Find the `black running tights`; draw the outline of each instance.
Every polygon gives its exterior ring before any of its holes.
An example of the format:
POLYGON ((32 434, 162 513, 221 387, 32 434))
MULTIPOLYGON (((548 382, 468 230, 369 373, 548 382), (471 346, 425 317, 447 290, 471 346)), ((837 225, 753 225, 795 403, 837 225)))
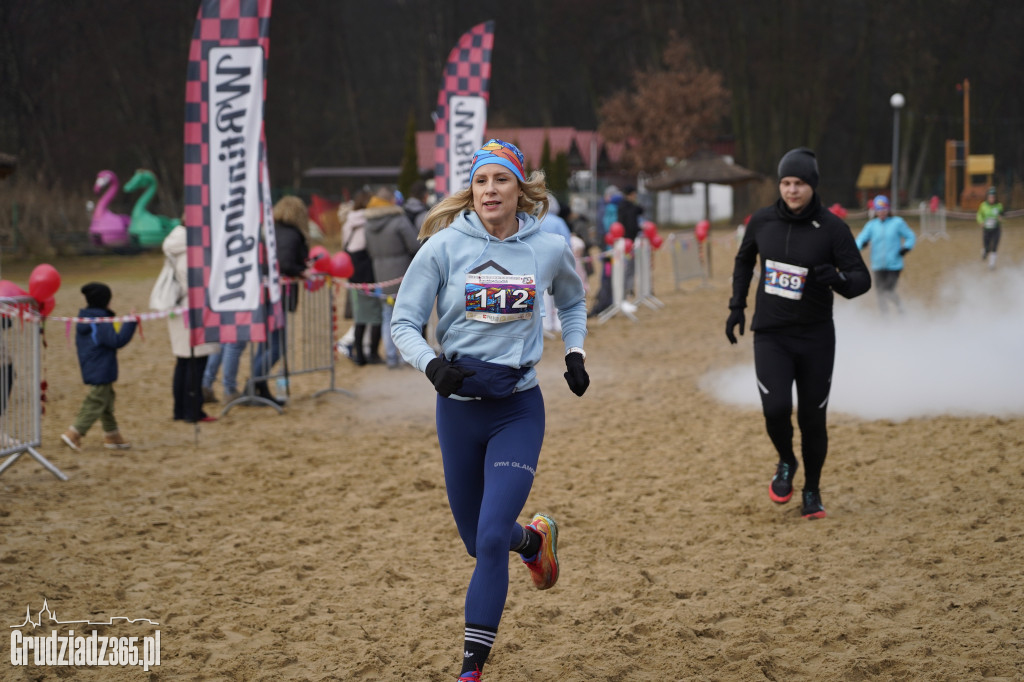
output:
POLYGON ((754 344, 755 367, 767 432, 781 460, 794 463, 792 412, 793 406, 792 389, 795 382, 797 397, 797 422, 800 428, 806 490, 819 491, 820 476, 828 448, 826 413, 835 353, 835 334, 833 322, 802 326, 779 331, 763 331, 755 333, 754 344))

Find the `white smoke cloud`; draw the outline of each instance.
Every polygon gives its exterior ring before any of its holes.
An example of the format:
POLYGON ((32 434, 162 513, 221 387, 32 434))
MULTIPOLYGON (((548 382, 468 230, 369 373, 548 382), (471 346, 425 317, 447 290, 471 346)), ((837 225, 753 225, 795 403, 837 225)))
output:
MULTIPOLYGON (((829 410, 868 419, 902 420, 940 415, 1009 417, 1024 415, 1024 268, 1000 269, 990 273, 977 267, 951 271, 934 303, 926 306, 904 298, 904 315, 880 316, 875 290, 851 301, 836 297, 835 313, 837 348, 829 410)), ((723 402, 760 409, 751 352, 750 363, 708 373, 701 380, 701 388, 723 402)))

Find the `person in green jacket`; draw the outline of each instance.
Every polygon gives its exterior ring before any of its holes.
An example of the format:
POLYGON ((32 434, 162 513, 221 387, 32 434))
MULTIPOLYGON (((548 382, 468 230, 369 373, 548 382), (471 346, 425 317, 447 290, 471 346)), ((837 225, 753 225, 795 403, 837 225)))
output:
POLYGON ((995 269, 997 251, 1001 234, 1001 217, 1004 212, 1003 205, 996 202, 996 190, 994 186, 989 188, 986 199, 979 207, 977 214, 977 221, 983 230, 983 241, 982 258, 987 260, 989 270, 995 269))

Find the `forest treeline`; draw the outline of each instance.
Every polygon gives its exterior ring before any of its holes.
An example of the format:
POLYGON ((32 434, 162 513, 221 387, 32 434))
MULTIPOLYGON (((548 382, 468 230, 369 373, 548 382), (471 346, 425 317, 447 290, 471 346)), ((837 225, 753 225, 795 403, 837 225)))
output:
MULTIPOLYGON (((303 170, 316 166, 400 165, 408 116, 413 115, 420 130, 431 129, 442 65, 458 36, 477 22, 495 20, 495 35, 489 119, 493 126, 570 126, 597 129, 601 104, 632 85, 634 73, 657 68, 673 34, 689 42, 699 66, 720 73, 730 99, 717 136, 735 141, 736 162, 770 176, 785 149, 804 144, 817 150, 822 170, 822 192, 827 201, 852 202, 856 176, 863 163, 887 163, 892 155, 891 93, 904 93, 907 103, 901 115, 902 185, 913 198, 943 193, 945 140, 964 138, 963 98, 956 86, 969 77, 971 151, 996 154, 998 183, 1011 184, 1024 168, 1024 90, 1017 87, 1024 58, 1024 5, 1003 0, 731 0, 723 3, 704 0, 373 0, 278 0, 273 6, 266 115, 271 177, 274 186, 299 186, 303 170)), ((88 190, 99 169, 108 168, 125 177, 138 167, 154 169, 161 182, 161 198, 170 212, 181 197, 185 70, 198 2, 34 0, 0 4, 0 150, 19 157, 18 174, 50 188, 88 190)))

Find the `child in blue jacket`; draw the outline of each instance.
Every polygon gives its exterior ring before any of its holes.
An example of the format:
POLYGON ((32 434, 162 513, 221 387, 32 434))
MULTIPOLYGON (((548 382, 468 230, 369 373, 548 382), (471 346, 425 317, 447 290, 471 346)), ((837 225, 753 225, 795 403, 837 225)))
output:
MULTIPOLYGON (((115 393, 113 386, 118 377, 117 350, 126 345, 134 335, 137 323, 132 321, 123 323, 118 331, 111 322, 79 322, 76 326, 76 346, 83 382, 91 388, 84 400, 74 423, 61 436, 62 441, 73 450, 81 452, 81 439, 97 420, 101 421, 105 433, 104 446, 109 449, 126 449, 131 447, 120 434, 114 414, 115 393)), ((108 308, 112 295, 110 288, 105 284, 94 282, 83 285, 81 290, 86 299, 87 307, 79 310, 78 318, 95 318, 114 317, 114 312, 108 308)))
POLYGON ((916 241, 913 231, 901 217, 890 215, 890 206, 888 198, 883 195, 877 195, 872 202, 876 217, 868 221, 856 239, 856 246, 861 249, 870 244, 870 258, 873 275, 872 279, 877 289, 880 309, 883 314, 887 313, 888 302, 892 302, 898 312, 902 313, 901 302, 895 290, 900 274, 904 267, 904 256, 914 248, 916 241))

